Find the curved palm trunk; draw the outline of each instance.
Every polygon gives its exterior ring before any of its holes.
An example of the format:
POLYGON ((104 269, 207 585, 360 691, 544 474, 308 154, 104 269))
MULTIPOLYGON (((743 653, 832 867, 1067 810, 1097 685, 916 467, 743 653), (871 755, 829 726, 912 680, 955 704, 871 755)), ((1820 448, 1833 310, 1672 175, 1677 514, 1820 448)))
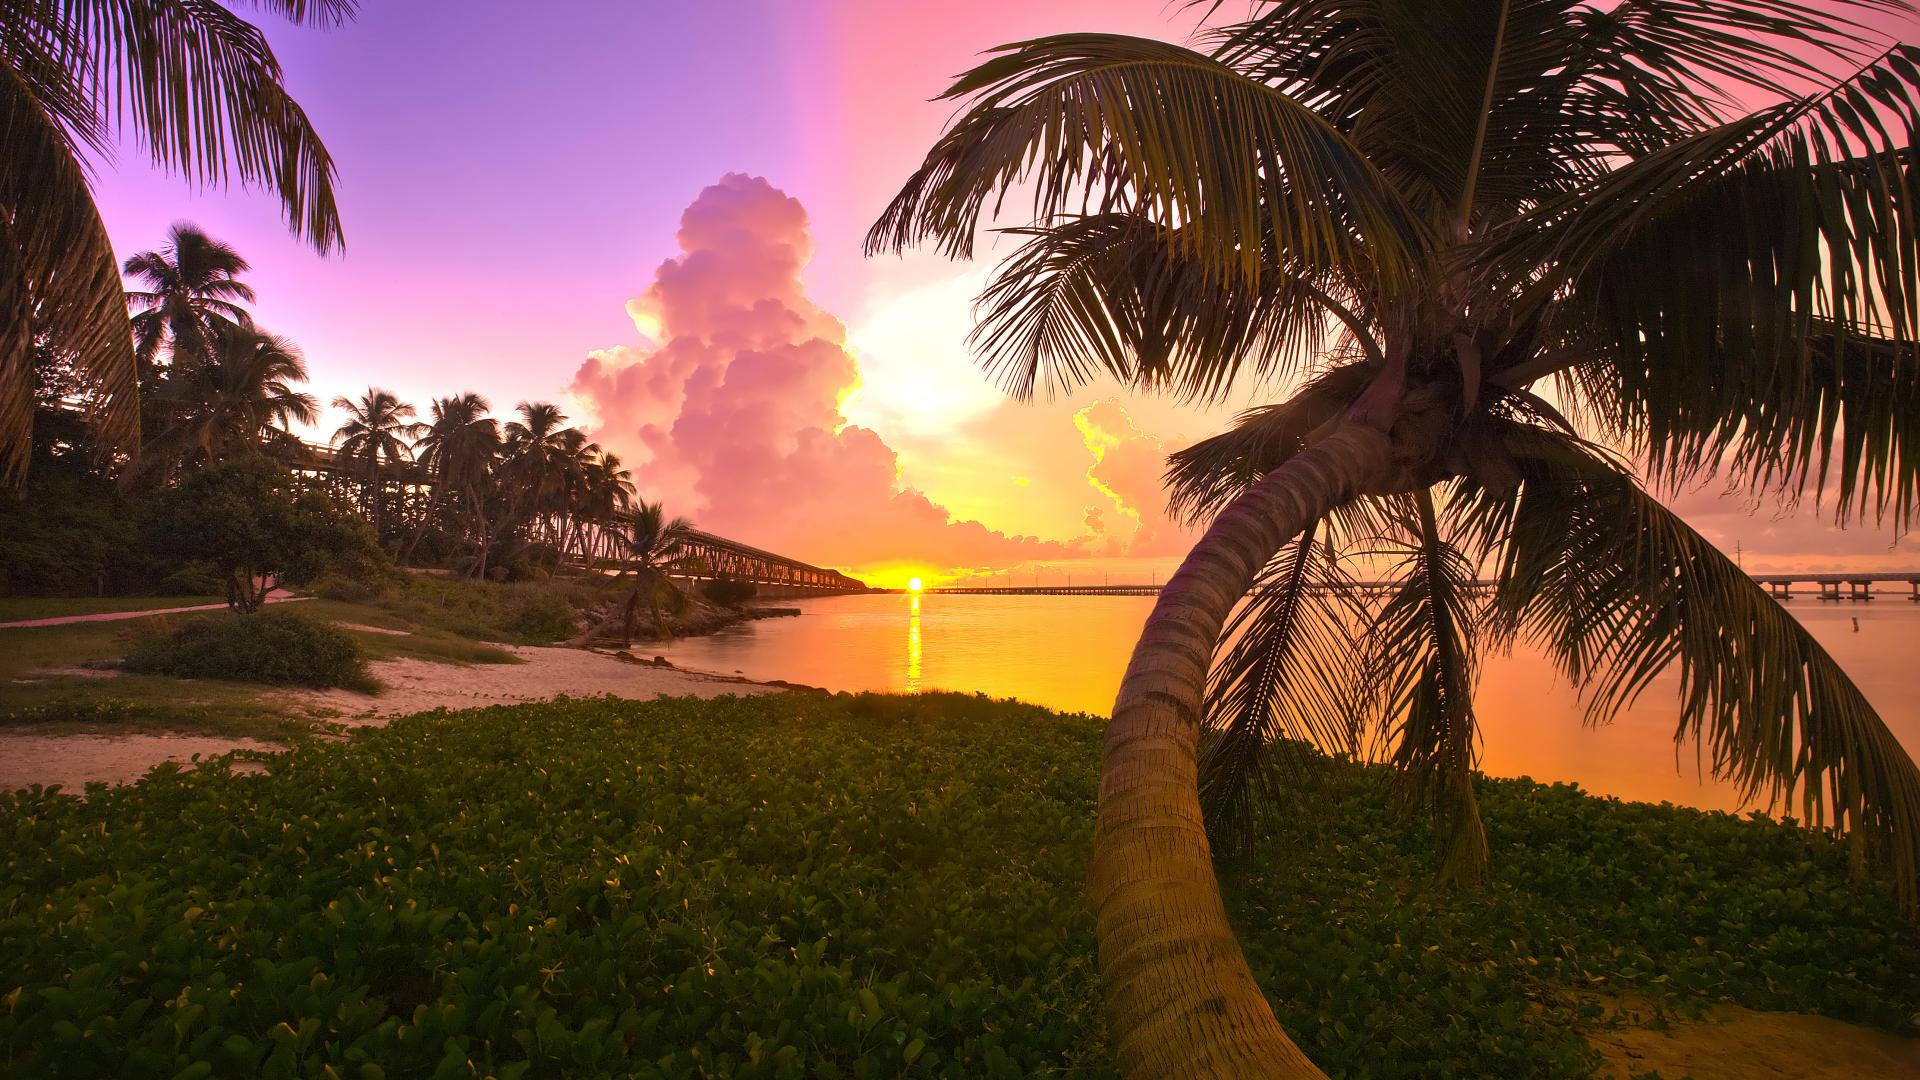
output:
POLYGON ((1386 433, 1350 422, 1258 482, 1222 512, 1160 595, 1127 669, 1106 734, 1099 825, 1087 883, 1097 919, 1102 984, 1123 1073, 1130 1078, 1325 1078, 1282 1031, 1253 977, 1230 926, 1214 873, 1197 790, 1196 748, 1211 654, 1225 619, 1281 545, 1336 506, 1389 480, 1395 465, 1386 433))

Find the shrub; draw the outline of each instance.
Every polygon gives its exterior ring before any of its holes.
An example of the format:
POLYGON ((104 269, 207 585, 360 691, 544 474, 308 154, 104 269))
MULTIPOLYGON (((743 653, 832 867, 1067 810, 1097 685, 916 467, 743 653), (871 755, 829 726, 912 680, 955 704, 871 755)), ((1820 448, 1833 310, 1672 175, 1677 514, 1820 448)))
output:
POLYGON ((723 575, 706 583, 701 592, 711 601, 717 604, 736 607, 757 596, 757 587, 754 583, 723 575))
POLYGON ((204 560, 196 560, 187 563, 166 576, 161 582, 158 591, 161 596, 210 596, 222 594, 226 588, 226 578, 214 563, 204 560))
POLYGON ((517 639, 550 642, 570 637, 578 630, 578 619, 574 608, 564 597, 551 594, 527 596, 508 617, 504 625, 517 639))
POLYGON ((287 611, 264 611, 246 615, 196 618, 161 629, 137 640, 122 666, 130 671, 186 678, 210 678, 259 683, 324 688, 340 687, 371 693, 379 690, 354 639, 340 630, 287 611))

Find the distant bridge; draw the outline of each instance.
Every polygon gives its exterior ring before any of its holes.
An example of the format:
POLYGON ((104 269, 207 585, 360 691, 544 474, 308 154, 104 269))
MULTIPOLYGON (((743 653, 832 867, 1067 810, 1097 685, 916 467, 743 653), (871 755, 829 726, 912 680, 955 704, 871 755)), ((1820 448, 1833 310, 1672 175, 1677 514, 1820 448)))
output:
MULTIPOLYGON (((1874 592, 1873 584, 1906 584, 1909 589, 1908 599, 1920 603, 1920 571, 1893 571, 1889 572, 1823 574, 1813 573, 1752 575, 1752 580, 1766 588, 1775 599, 1785 601, 1794 598, 1793 585, 1812 585, 1817 598, 1824 601, 1869 601, 1878 596, 1888 596, 1888 591, 1874 592)), ((1154 596, 1163 589, 1165 585, 1070 585, 1036 586, 939 587, 924 589, 929 594, 1101 596, 1154 596)), ((1366 595, 1377 595, 1398 587, 1396 582, 1367 581, 1338 585, 1314 585, 1315 590, 1335 589, 1366 595)), ((1489 595, 1497 583, 1480 579, 1471 586, 1474 594, 1489 595)), ((1897 589, 1891 595, 1901 595, 1897 589)))
POLYGON ((725 574, 736 579, 764 585, 776 585, 836 591, 868 591, 865 583, 836 570, 814 566, 697 529, 683 533, 682 553, 685 558, 701 560, 715 575, 725 574))

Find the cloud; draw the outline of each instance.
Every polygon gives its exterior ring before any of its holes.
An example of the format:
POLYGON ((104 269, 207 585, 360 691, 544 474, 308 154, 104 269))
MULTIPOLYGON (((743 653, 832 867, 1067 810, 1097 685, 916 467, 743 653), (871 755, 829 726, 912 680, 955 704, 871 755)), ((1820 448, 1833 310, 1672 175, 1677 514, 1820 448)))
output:
POLYGON ((639 490, 712 532, 809 562, 854 569, 914 567, 943 571, 1075 556, 1077 545, 996 532, 975 521, 961 521, 922 493, 901 484, 898 456, 873 429, 849 422, 841 407, 862 382, 841 322, 809 300, 800 276, 814 248, 805 209, 761 178, 731 173, 701 192, 683 216, 677 238, 682 254, 661 264, 648 288, 626 306, 645 342, 595 352, 578 368, 569 392, 598 417, 592 437, 633 460, 639 490))
POLYGON ((1183 553, 1191 547, 1192 539, 1166 512, 1167 498, 1163 479, 1168 451, 1161 439, 1141 429, 1120 402, 1104 399, 1080 409, 1072 418, 1094 463, 1086 470, 1086 482, 1111 500, 1120 520, 1131 523, 1131 529, 1107 524, 1096 507, 1088 507, 1087 523, 1091 532, 1107 534, 1105 555, 1150 556, 1183 553))

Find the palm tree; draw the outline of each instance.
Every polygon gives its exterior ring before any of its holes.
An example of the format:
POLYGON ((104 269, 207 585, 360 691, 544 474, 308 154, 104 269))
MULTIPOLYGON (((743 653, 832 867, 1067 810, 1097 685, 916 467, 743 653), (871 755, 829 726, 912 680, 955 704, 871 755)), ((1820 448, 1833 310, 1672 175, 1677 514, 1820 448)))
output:
POLYGON ((431 407, 432 420, 413 447, 418 464, 436 481, 442 502, 455 519, 465 519, 464 533, 480 546, 479 575, 484 576, 489 535, 486 511, 488 490, 502 446, 499 421, 488 415, 490 404, 477 394, 469 392, 436 400, 431 407))
POLYGON ((329 443, 339 443, 337 452, 340 460, 358 462, 375 533, 380 536, 386 472, 409 457, 409 440, 419 438, 427 429, 427 425, 407 421, 416 414, 414 407, 401 402, 391 392, 371 387, 358 402, 344 396, 335 397, 333 406, 347 411, 349 419, 335 431, 329 443))
POLYGON ((317 399, 293 386, 306 380, 307 373, 298 349, 285 339, 232 323, 216 329, 200 362, 186 371, 176 371, 165 381, 159 403, 168 421, 144 450, 140 467, 151 472, 187 462, 212 463, 233 455, 275 450, 292 457, 304 449, 290 430, 292 423, 312 424, 318 417, 317 399))
MULTIPOLYGON (((156 165, 175 170, 202 184, 224 184, 228 177, 278 192, 292 230, 324 253, 341 241, 332 158, 282 84, 282 71, 260 31, 223 6, 182 0, 0 0, 0 257, 0 425, 0 477, 17 483, 28 458, 32 418, 33 346, 37 339, 73 357, 84 379, 95 388, 102 438, 123 448, 138 445, 138 365, 116 256, 88 186, 89 159, 102 160, 123 134, 144 146, 156 165)), ((275 0, 260 5, 299 25, 332 26, 352 16, 353 0, 275 0)))
POLYGON ((567 417, 552 403, 522 401, 515 407, 523 419, 504 425, 506 468, 512 479, 510 502, 515 522, 536 521, 551 508, 564 488, 567 429, 562 427, 567 417))
MULTIPOLYGON (((1205 34, 1204 50, 1112 35, 1063 35, 1005 46, 947 92, 970 101, 869 234, 870 252, 931 240, 966 257, 988 207, 1019 185, 1035 216, 984 295, 976 343, 1014 392, 1074 386, 1102 372, 1139 387, 1210 398, 1237 381, 1311 373, 1296 393, 1174 459, 1174 505, 1211 525, 1159 598, 1120 689, 1106 743, 1100 825, 1089 875, 1113 1034, 1129 1076, 1321 1076, 1278 1027, 1234 940, 1213 873, 1197 760, 1217 812, 1257 794, 1253 752, 1283 734, 1339 743, 1369 685, 1407 792, 1442 814, 1449 872, 1471 878, 1487 858, 1471 781, 1476 646, 1523 636, 1541 643, 1604 719, 1673 664, 1684 681, 1679 734, 1708 742, 1716 770, 1758 793, 1792 794, 1880 850, 1903 902, 1920 903, 1920 773, 1865 700, 1805 629, 1581 430, 1623 449, 1657 482, 1713 473, 1756 490, 1820 491, 1843 524, 1867 516, 1911 522, 1919 493, 1920 289, 1910 176, 1920 49, 1872 46, 1856 22, 1792 1, 1635 0, 1601 9, 1563 0, 1476 0, 1427 6, 1366 0, 1284 0, 1205 34), (1400 552, 1395 595, 1368 615, 1370 647, 1342 656, 1336 613, 1313 598, 1327 538, 1400 552), (1497 592, 1484 619, 1467 597, 1476 567, 1494 572, 1497 592), (1228 648, 1219 647, 1230 610, 1258 586, 1228 648), (1743 116, 1724 103, 1744 97, 1777 102, 1743 116)), ((1851 16, 1906 9, 1897 0, 1827 4, 1851 16)))
POLYGON ((631 643, 639 611, 644 607, 649 614, 656 636, 662 638, 670 636, 666 615, 684 613, 690 604, 687 596, 671 579, 669 572, 685 553, 686 536, 694 527, 686 518, 665 519, 663 504, 639 501, 620 518, 622 549, 635 580, 620 608, 625 640, 631 643))
POLYGON ((590 561, 596 558, 604 542, 612 538, 612 529, 631 505, 635 490, 630 471, 624 468, 620 458, 611 452, 601 451, 590 463, 586 471, 578 512, 581 523, 581 542, 582 556, 590 561))
POLYGON ((213 338, 225 325, 252 326, 251 314, 240 303, 254 301, 254 291, 235 277, 249 269, 249 263, 229 245, 216 241, 191 224, 177 223, 172 227, 167 243, 160 249, 141 252, 127 258, 123 273, 141 279, 150 288, 126 293, 129 308, 139 309, 131 318, 136 358, 141 366, 143 393, 151 385, 163 344, 176 366, 184 358, 199 363, 211 352, 213 338))

